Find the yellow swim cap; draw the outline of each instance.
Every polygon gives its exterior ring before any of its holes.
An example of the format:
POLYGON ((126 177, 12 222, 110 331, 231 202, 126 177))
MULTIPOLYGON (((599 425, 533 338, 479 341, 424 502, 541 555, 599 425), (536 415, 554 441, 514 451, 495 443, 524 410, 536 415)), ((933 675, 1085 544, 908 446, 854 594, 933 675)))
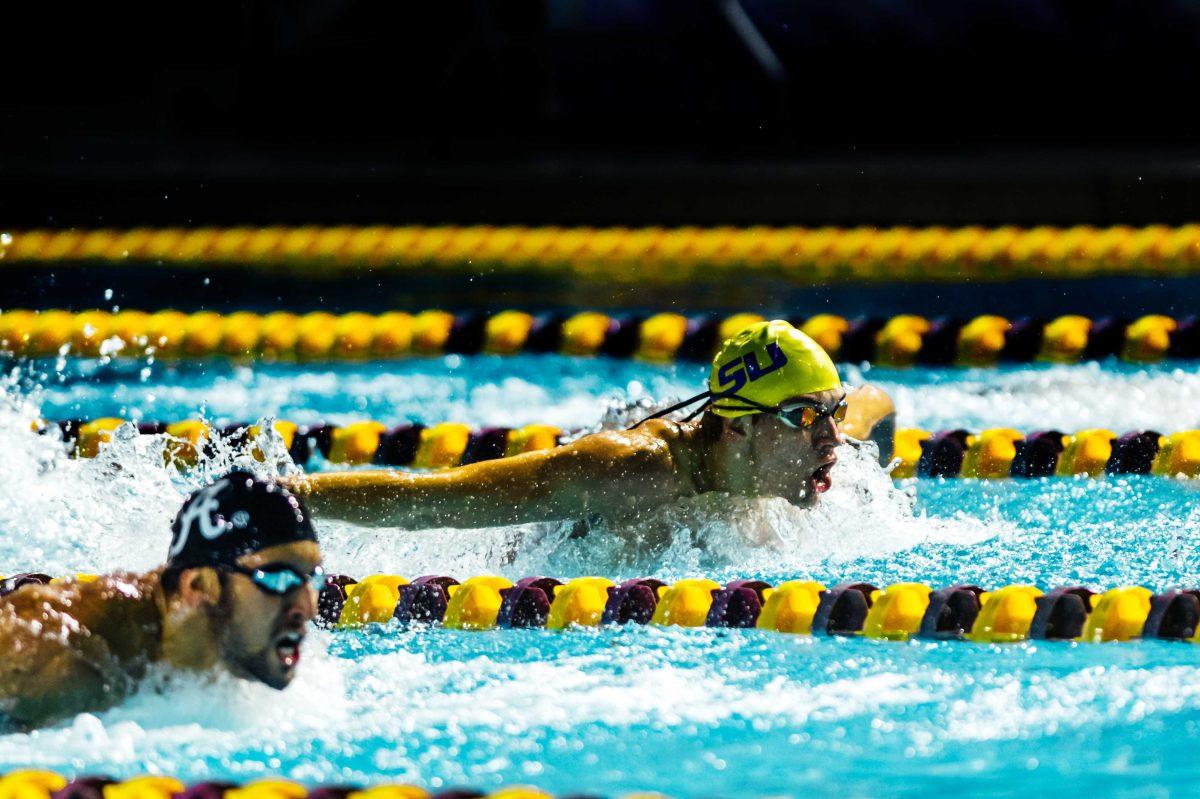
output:
POLYGON ((714 359, 709 381, 710 390, 717 399, 711 408, 719 415, 732 418, 758 412, 746 409, 735 399, 728 401, 729 405, 742 407, 735 409, 721 406, 726 402, 720 397, 732 394, 766 407, 774 407, 794 396, 838 388, 841 384, 836 367, 824 349, 811 338, 785 320, 752 323, 725 342, 714 359))

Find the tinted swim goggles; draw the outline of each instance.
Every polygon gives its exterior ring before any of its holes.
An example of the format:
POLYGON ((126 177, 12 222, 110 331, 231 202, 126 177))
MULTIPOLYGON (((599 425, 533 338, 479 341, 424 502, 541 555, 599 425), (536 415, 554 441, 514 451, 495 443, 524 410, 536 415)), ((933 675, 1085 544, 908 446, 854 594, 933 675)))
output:
POLYGON ((248 577, 260 590, 273 595, 284 596, 307 583, 314 590, 319 592, 326 584, 327 578, 325 570, 319 566, 310 573, 306 574, 290 566, 282 564, 268 564, 257 568, 251 568, 238 565, 230 565, 223 567, 228 570, 248 577))
POLYGON ((730 398, 744 405, 723 404, 722 407, 729 410, 750 411, 775 415, 784 425, 796 429, 807 429, 824 418, 830 418, 837 423, 843 422, 847 416, 848 405, 844 397, 829 406, 809 401, 803 401, 775 407, 764 406, 750 400, 734 395, 730 398))
POLYGON ((736 394, 717 394, 707 391, 650 415, 631 426, 630 430, 649 420, 660 418, 704 399, 700 406, 682 420, 688 422, 719 401, 722 409, 775 415, 786 426, 796 429, 807 429, 823 418, 830 418, 839 424, 846 418, 848 406, 845 396, 829 406, 806 400, 775 407, 765 406, 736 394))

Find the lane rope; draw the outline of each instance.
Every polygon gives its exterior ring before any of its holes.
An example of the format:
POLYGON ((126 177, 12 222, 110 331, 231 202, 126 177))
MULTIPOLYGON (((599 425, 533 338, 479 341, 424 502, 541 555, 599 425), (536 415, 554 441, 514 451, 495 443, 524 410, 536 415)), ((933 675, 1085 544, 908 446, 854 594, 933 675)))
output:
POLYGON ((507 272, 624 282, 674 284, 729 277, 776 277, 803 283, 922 281, 950 282, 1092 277, 1112 275, 1179 276, 1200 272, 1200 223, 1179 226, 1049 227, 810 228, 796 227, 639 228, 473 227, 431 226, 211 228, 16 230, 0 233, 0 262, 18 264, 80 262, 211 266, 264 267, 325 276, 357 269, 434 272, 450 275, 507 272))
MULTIPOLYGON (((1053 430, 1024 433, 1012 428, 993 428, 975 432, 965 430, 931 431, 903 427, 895 433, 893 477, 1004 479, 1011 478, 1076 477, 1100 478, 1109 475, 1149 475, 1192 478, 1200 477, 1200 430, 1184 430, 1166 434, 1146 429, 1119 434, 1109 429, 1091 428, 1068 433, 1053 430)), ((376 421, 301 426, 286 420, 274 420, 272 428, 294 462, 304 465, 317 456, 336 464, 397 466, 431 469, 445 468, 551 448, 574 436, 553 425, 533 424, 515 428, 501 427, 474 428, 466 424, 450 422, 427 426, 414 422, 391 427, 376 421)), ((164 435, 164 458, 182 469, 194 464, 216 434, 231 445, 253 444, 252 451, 258 459, 266 457, 256 442, 264 432, 257 423, 233 424, 216 429, 200 418, 169 423, 148 421, 134 423, 114 417, 90 420, 34 421, 33 429, 46 433, 60 433, 77 457, 95 457, 120 428, 146 435, 164 435)))
MULTIPOLYGON (((468 630, 539 628, 550 630, 632 623, 662 627, 750 628, 806 635, 852 636, 897 641, 914 638, 995 643, 1054 640, 1096 643, 1150 639, 1200 642, 1200 590, 1175 588, 1156 593, 1142 586, 1121 586, 1101 591, 1078 585, 1042 590, 1033 585, 1013 584, 990 590, 964 583, 939 589, 911 581, 878 587, 866 582, 846 582, 831 586, 809 580, 794 580, 775 585, 752 579, 733 580, 723 585, 709 578, 688 578, 669 583, 649 577, 618 582, 602 577, 581 577, 565 580, 542 576, 525 577, 514 582, 497 575, 477 575, 462 582, 446 575, 426 575, 410 580, 398 575, 376 574, 359 579, 333 574, 318 598, 319 624, 339 630, 395 621, 402 625, 439 624, 447 629, 468 630)), ((25 573, 0 581, 0 595, 53 580, 46 574, 25 573)), ((80 574, 68 579, 97 580, 97 575, 80 574)))
MULTIPOLYGON (((596 311, 536 315, 512 309, 491 314, 440 311, 330 314, 181 312, 22 310, 0 312, 0 351, 33 358, 65 355, 179 359, 222 357, 244 360, 317 361, 388 359, 410 356, 541 353, 638 359, 650 362, 709 361, 719 343, 762 316, 753 313, 684 315, 673 313, 610 315, 596 311)), ((1067 315, 1048 320, 1016 319, 987 315, 961 319, 929 319, 915 315, 850 319, 830 313, 789 320, 821 344, 837 361, 894 367, 939 366, 989 367, 1004 363, 1073 363, 1115 356, 1132 363, 1153 363, 1169 358, 1200 359, 1200 317, 1173 318, 1157 314, 1125 319, 1067 315)))
MULTIPOLYGON (((552 795, 528 786, 514 786, 486 792, 468 789, 456 789, 432 792, 413 785, 385 783, 369 786, 340 783, 308 787, 298 782, 276 778, 258 779, 244 784, 232 781, 209 781, 186 784, 173 776, 147 775, 118 780, 103 776, 79 776, 72 778, 47 770, 23 769, 0 775, 0 799, 553 799, 552 795)), ((647 794, 630 794, 626 799, 646 798, 647 794)))

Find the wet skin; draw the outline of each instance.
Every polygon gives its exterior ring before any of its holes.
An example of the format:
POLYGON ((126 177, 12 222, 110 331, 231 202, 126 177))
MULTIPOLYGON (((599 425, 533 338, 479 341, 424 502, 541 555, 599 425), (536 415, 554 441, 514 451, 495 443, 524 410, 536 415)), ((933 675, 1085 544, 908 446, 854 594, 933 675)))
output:
MULTIPOLYGON (((447 527, 470 528, 599 517, 612 522, 625 522, 674 501, 712 491, 756 497, 781 497, 801 507, 811 507, 831 485, 836 447, 843 440, 839 424, 823 416, 809 429, 794 429, 768 413, 728 419, 709 413, 697 424, 652 420, 631 430, 596 433, 556 448, 429 473, 393 471, 362 471, 308 475, 289 481, 288 487, 303 498, 316 517, 343 519, 364 525, 420 529, 447 527)), ((845 424, 847 434, 865 439, 895 415, 890 398, 877 388, 865 387, 847 395, 849 410, 845 424)), ((840 388, 792 398, 828 405, 843 397, 844 391, 840 388)))
MULTIPOLYGON (((304 630, 316 613, 316 592, 306 584, 282 597, 263 592, 247 576, 205 568, 183 570, 177 590, 167 594, 162 587, 160 570, 139 575, 111 574, 94 581, 25 586, 0 600, 0 650, 7 654, 0 662, 0 714, 10 723, 27 728, 81 712, 100 710, 113 705, 132 692, 150 664, 160 663, 187 670, 207 670, 223 667, 236 676, 283 689, 294 677, 304 630)), ((321 563, 317 544, 305 541, 265 549, 239 559, 239 564, 253 568, 269 564, 286 564, 305 574, 321 563)))
MULTIPOLYGON (((755 429, 746 432, 749 446, 738 450, 752 465, 741 472, 749 475, 752 482, 737 492, 757 496, 772 496, 781 497, 800 507, 813 507, 819 500, 819 496, 832 486, 832 471, 838 459, 834 449, 843 442, 841 426, 831 416, 820 416, 809 428, 791 428, 774 415, 759 414, 749 417, 741 417, 731 422, 731 427, 740 424, 743 432, 747 423, 755 429)), ((828 408, 845 398, 846 391, 838 389, 795 397, 780 404, 784 406, 801 401, 813 402, 828 408)))

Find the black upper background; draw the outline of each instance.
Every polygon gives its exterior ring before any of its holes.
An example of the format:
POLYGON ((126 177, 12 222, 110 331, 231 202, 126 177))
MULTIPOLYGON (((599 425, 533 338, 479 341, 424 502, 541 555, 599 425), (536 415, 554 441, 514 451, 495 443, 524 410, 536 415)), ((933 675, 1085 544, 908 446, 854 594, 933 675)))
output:
POLYGON ((242 3, 22 4, 5 8, 0 65, 0 226, 389 223, 650 224, 1035 224, 1188 222, 1200 219, 1200 79, 1200 0, 745 0, 740 6, 720 0, 501 0, 367 3, 347 0, 242 3), (734 23, 741 8, 770 47, 758 58, 734 23))

